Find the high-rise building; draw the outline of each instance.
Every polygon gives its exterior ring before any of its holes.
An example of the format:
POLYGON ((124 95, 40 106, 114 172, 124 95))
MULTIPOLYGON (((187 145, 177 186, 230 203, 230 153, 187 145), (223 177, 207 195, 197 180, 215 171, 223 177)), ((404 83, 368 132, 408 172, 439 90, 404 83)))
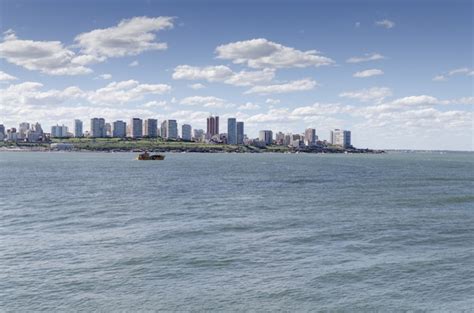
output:
POLYGON ((44 136, 43 130, 40 124, 39 123, 35 123, 37 124, 32 125, 30 129, 26 132, 26 138, 28 142, 37 142, 43 140, 43 136, 44 136))
POLYGON ((237 144, 242 145, 240 144, 244 144, 244 122, 237 122, 237 127, 236 125, 237 131, 237 144))
POLYGON ((330 133, 330 140, 331 144, 340 146, 344 148, 348 148, 351 147, 351 132, 347 130, 335 129, 330 133))
POLYGON ((112 125, 109 123, 105 123, 106 138, 107 137, 112 137, 112 125))
POLYGON ((127 127, 126 126, 126 122, 119 120, 118 120, 114 122, 113 123, 112 137, 121 138, 125 138, 126 136, 126 131, 127 127))
POLYGON ((155 119, 146 119, 144 125, 144 136, 152 138, 156 138, 158 136, 157 132, 158 130, 158 121, 155 119))
POLYGON ((166 120, 162 122, 161 127, 161 137, 165 138, 166 139, 177 139, 178 137, 178 129, 176 120, 166 120))
POLYGON ((305 131, 305 139, 304 139, 306 147, 307 146, 312 146, 316 145, 317 138, 316 135, 316 130, 313 128, 307 128, 305 131))
POLYGON ((106 133, 105 122, 104 118, 92 118, 91 121, 91 125, 90 127, 91 129, 90 133, 91 137, 102 138, 106 137, 106 133))
POLYGON ((183 140, 190 141, 192 138, 191 133, 192 135, 192 129, 191 125, 187 124, 183 124, 182 127, 181 137, 183 140))
POLYGON ((207 135, 210 137, 214 136, 219 134, 219 116, 209 116, 207 119, 207 135))
POLYGON ((81 120, 77 119, 74 122, 74 136, 77 137, 83 137, 83 122, 81 120))
POLYGON ((193 132, 193 138, 194 140, 199 142, 204 140, 204 130, 202 129, 194 129, 193 132))
POLYGON ((160 136, 165 139, 167 138, 167 121, 165 120, 161 123, 160 132, 160 136))
POLYGON ((280 131, 281 132, 276 133, 275 136, 275 141, 277 145, 284 145, 285 141, 285 134, 280 131))
POLYGON ((271 145, 273 140, 273 134, 271 130, 261 130, 259 133, 259 140, 263 142, 267 145, 271 145))
POLYGON ((143 135, 143 123, 142 119, 138 118, 132 118, 130 121, 130 137, 135 138, 141 138, 143 135))
POLYGON ((235 118, 228 118, 228 124, 227 122, 228 127, 227 136, 227 143, 230 144, 234 145, 237 144, 237 122, 235 118))
POLYGON ((5 138, 5 126, 2 124, 0 124, 0 141, 3 141, 5 138))
POLYGON ((26 138, 26 134, 30 127, 30 124, 26 122, 24 122, 19 124, 18 135, 18 139, 24 139, 26 138))
POLYGON ((51 127, 51 137, 61 138, 68 137, 68 127, 64 125, 58 126, 60 125, 56 125, 51 127))

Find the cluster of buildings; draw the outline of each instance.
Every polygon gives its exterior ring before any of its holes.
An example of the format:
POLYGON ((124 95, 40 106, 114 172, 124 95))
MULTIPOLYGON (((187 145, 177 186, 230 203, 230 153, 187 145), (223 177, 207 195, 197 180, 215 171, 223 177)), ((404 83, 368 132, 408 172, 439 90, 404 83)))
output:
POLYGON ((244 122, 231 118, 227 118, 227 133, 221 133, 219 126, 219 116, 208 116, 207 121, 207 129, 194 129, 188 124, 181 125, 181 133, 178 135, 178 121, 172 119, 164 120, 159 124, 157 119, 149 119, 131 118, 128 123, 122 120, 117 120, 110 123, 103 118, 91 118, 90 123, 90 129, 85 131, 81 120, 74 120, 73 132, 70 132, 68 127, 64 125, 51 126, 51 133, 45 133, 39 124, 21 123, 18 129, 12 128, 6 130, 4 126, 0 124, 0 141, 21 142, 47 142, 52 138, 84 137, 99 138, 162 138, 166 140, 177 140, 201 142, 220 144, 265 146, 274 144, 278 145, 291 146, 296 148, 301 147, 326 146, 328 143, 345 148, 351 148, 351 132, 347 130, 335 129, 330 132, 330 141, 320 141, 314 128, 307 128, 303 134, 296 134, 277 132, 274 137, 273 130, 260 130, 258 138, 250 139, 244 134, 244 122))

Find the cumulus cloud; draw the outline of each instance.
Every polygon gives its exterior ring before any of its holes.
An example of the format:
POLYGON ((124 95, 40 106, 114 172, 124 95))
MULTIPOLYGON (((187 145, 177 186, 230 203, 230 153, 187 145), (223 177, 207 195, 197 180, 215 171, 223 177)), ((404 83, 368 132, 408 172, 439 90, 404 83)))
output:
POLYGON ((132 61, 130 64, 129 62, 129 67, 135 67, 139 65, 139 61, 137 60, 132 61))
POLYGON ((180 101, 180 104, 188 105, 193 106, 200 106, 208 108, 226 108, 233 107, 234 105, 221 98, 216 97, 212 96, 192 96, 184 98, 180 101))
POLYGON ((317 86, 317 82, 311 79, 307 78, 305 79, 297 80, 286 83, 270 85, 262 86, 255 86, 245 92, 245 94, 252 94, 254 93, 262 95, 288 93, 292 92, 312 90, 317 86))
POLYGON ((385 59, 386 57, 378 53, 372 53, 370 54, 365 54, 364 56, 360 57, 351 57, 345 61, 348 63, 358 63, 372 61, 385 59))
POLYGON ((234 42, 218 46, 216 49, 217 58, 229 60, 236 64, 245 64, 250 67, 255 68, 290 68, 294 67, 301 68, 313 66, 319 67, 325 65, 330 65, 335 62, 328 57, 322 56, 315 50, 302 51, 273 42, 263 38, 234 42))
POLYGON ((437 75, 431 80, 439 82, 443 81, 447 81, 449 76, 453 76, 462 75, 470 76, 474 75, 474 71, 466 67, 462 67, 464 68, 459 68, 451 70, 444 74, 438 75, 437 75))
POLYGON ((256 104, 249 102, 247 102, 247 103, 238 107, 239 110, 255 110, 260 108, 260 106, 256 104))
POLYGON ((266 103, 271 105, 275 105, 280 103, 281 101, 279 99, 267 98, 265 102, 266 103))
POLYGON ((355 91, 343 92, 338 95, 341 97, 356 99, 364 102, 371 101, 380 102, 386 98, 392 95, 390 88, 384 87, 371 87, 373 88, 364 89, 355 91))
POLYGON ((97 77, 105 80, 108 80, 112 78, 112 75, 110 74, 102 74, 97 77))
POLYGON ((151 18, 143 16, 144 17, 134 17, 130 19, 124 19, 116 26, 100 29, 96 29, 76 36, 75 41, 82 54, 105 58, 114 57, 119 57, 131 55, 137 55, 145 51, 152 50, 167 50, 167 44, 156 40, 156 32, 167 29, 173 28, 173 17, 161 17, 151 18))
POLYGON ((378 69, 367 69, 369 70, 360 71, 353 74, 353 77, 361 78, 365 78, 375 76, 383 75, 384 73, 382 70, 378 69))
POLYGON ((378 26, 383 27, 389 29, 393 28, 395 25, 395 23, 393 21, 386 19, 382 20, 380 20, 375 22, 375 25, 378 26))
POLYGON ((6 82, 14 80, 17 80, 17 77, 11 75, 2 71, 0 71, 0 82, 6 82))
POLYGON ((145 95, 160 95, 168 92, 171 90, 171 86, 164 84, 142 84, 135 80, 126 80, 128 81, 113 82, 102 88, 96 90, 88 94, 88 100, 94 103, 113 104, 123 104, 132 101, 142 100, 145 95))
POLYGON ((192 89, 197 90, 205 88, 205 85, 204 85, 200 83, 194 83, 196 84, 191 84, 187 86, 192 89))
POLYGON ((19 39, 13 31, 10 30, 4 33, 4 40, 0 44, 0 57, 11 63, 25 68, 29 70, 39 71, 46 74, 55 75, 79 75, 91 73, 91 69, 84 66, 83 59, 79 58, 74 52, 64 47, 60 41, 41 41, 25 40, 19 39))
POLYGON ((163 100, 164 101, 159 101, 153 100, 148 102, 143 105, 144 108, 161 108, 166 107, 167 103, 167 102, 163 100))
POLYGON ((172 77, 176 80, 182 79, 189 80, 205 80, 209 82, 219 82, 237 86, 249 86, 257 84, 266 83, 272 80, 275 75, 275 71, 272 69, 265 69, 257 71, 247 71, 233 72, 229 67, 221 65, 215 66, 198 67, 186 65, 179 65, 174 70, 172 77))

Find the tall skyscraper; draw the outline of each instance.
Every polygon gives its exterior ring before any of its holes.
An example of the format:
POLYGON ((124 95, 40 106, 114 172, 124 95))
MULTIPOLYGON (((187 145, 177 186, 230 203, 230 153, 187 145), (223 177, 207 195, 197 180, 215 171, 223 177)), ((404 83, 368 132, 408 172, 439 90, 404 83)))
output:
POLYGON ((160 136, 165 139, 167 138, 167 121, 165 120, 161 123, 160 132, 160 136))
POLYGON ((130 137, 135 138, 141 138, 143 135, 143 123, 142 119, 138 118, 132 118, 130 121, 130 137))
POLYGON ((158 121, 155 119, 146 119, 144 125, 144 136, 150 137, 151 138, 155 138, 157 137, 158 125, 158 121))
POLYGON ((193 136, 195 141, 203 141, 204 139, 204 130, 202 129, 194 129, 193 132, 193 136))
POLYGON ((30 127, 30 124, 26 122, 24 122, 19 124, 18 133, 18 139, 24 139, 26 138, 26 134, 30 127))
POLYGON ((101 138, 106 137, 106 133, 105 122, 104 118, 92 118, 91 121, 91 131, 90 133, 92 137, 101 138))
POLYGON ((60 125, 56 125, 51 127, 51 137, 61 138, 68 137, 68 127, 64 125, 58 126, 60 125))
POLYGON ((227 122, 228 127, 227 136, 227 143, 230 144, 234 145, 237 144, 237 122, 235 118, 228 118, 228 124, 227 122))
POLYGON ((126 136, 126 131, 127 127, 126 126, 126 122, 120 120, 116 120, 118 121, 113 122, 113 126, 112 137, 121 138, 125 138, 126 136))
POLYGON ((239 144, 239 145, 244 143, 244 122, 237 122, 237 144, 239 144))
POLYGON ((0 124, 0 140, 3 140, 5 137, 5 126, 2 124, 0 124))
POLYGON ((351 147, 351 132, 347 130, 335 129, 330 133, 330 140, 331 144, 340 146, 344 148, 348 148, 351 147))
POLYGON ((81 120, 77 119, 74 122, 74 136, 77 137, 83 137, 83 122, 81 120))
POLYGON ((161 137, 162 137, 166 139, 177 139, 178 137, 178 128, 176 120, 166 120, 162 122, 161 127, 161 137))
POLYGON ((313 128, 307 128, 305 131, 305 145, 308 146, 314 146, 316 143, 316 130, 313 128))
POLYGON ((219 134, 219 116, 209 116, 207 119, 207 134, 211 137, 219 134))
POLYGON ((273 134, 271 130, 261 130, 259 133, 259 140, 263 142, 267 145, 271 145, 273 140, 273 134))
POLYGON ((190 141, 192 138, 192 129, 191 125, 187 124, 183 124, 182 127, 182 134, 181 138, 184 140, 190 141))

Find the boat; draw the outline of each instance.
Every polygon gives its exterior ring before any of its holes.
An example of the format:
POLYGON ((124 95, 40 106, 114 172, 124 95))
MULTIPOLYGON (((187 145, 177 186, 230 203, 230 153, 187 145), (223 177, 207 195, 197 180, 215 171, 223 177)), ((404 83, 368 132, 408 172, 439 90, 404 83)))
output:
POLYGON ((158 154, 154 154, 152 155, 147 152, 145 152, 138 155, 137 160, 164 160, 165 156, 166 155, 158 154))

